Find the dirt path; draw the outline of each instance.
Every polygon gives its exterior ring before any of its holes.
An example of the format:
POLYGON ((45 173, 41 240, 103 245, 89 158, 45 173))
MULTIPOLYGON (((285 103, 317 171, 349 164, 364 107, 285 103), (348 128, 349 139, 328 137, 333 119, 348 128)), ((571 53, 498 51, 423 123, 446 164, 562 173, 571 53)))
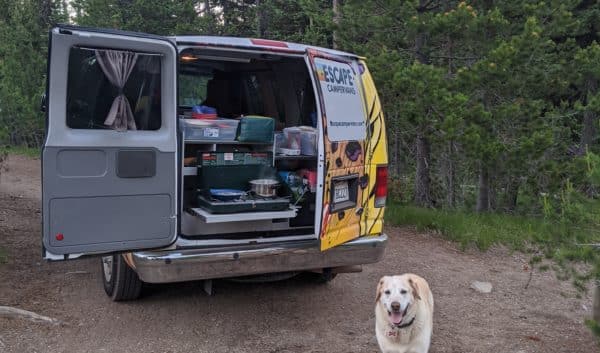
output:
POLYGON ((599 352, 589 331, 583 325, 583 318, 591 313, 591 298, 589 294, 580 299, 569 283, 557 281, 551 273, 535 273, 528 289, 523 290, 530 273, 523 270, 527 257, 498 249, 483 253, 473 251, 461 252, 452 244, 429 234, 418 233, 408 228, 387 228, 391 240, 384 260, 380 264, 365 266, 363 273, 341 275, 328 285, 320 286, 298 278, 276 283, 260 284, 240 284, 218 280, 214 285, 215 293, 211 298, 205 295, 199 282, 146 287, 143 299, 129 303, 113 303, 102 293, 99 259, 86 259, 63 263, 46 263, 40 257, 39 160, 11 156, 8 173, 0 179, 0 245, 8 254, 8 262, 0 265, 0 305, 15 306, 59 319, 64 324, 56 326, 31 323, 15 319, 0 319, 0 352, 343 352, 377 352, 373 319, 374 289, 379 277, 385 274, 415 272, 426 278, 433 289, 436 306, 434 330, 431 352, 599 352), (468 288, 473 279, 493 282, 494 289, 491 294, 478 294, 468 288))

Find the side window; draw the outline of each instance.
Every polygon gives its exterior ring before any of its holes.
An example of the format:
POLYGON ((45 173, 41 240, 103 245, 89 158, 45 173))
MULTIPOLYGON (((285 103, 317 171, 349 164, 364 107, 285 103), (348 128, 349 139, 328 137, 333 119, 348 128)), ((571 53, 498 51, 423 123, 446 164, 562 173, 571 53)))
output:
POLYGON ((260 115, 265 115, 263 100, 262 99, 261 88, 256 74, 250 73, 244 76, 244 82, 246 105, 245 109, 249 114, 260 115))
POLYGON ((207 86, 212 77, 207 75, 195 75, 192 73, 186 73, 184 72, 178 76, 179 104, 181 106, 191 107, 197 105, 201 105, 207 98, 207 86))
POLYGON ((74 47, 70 49, 69 58, 67 91, 66 122, 68 127, 76 129, 152 130, 158 130, 161 126, 161 56, 152 54, 113 50, 74 47))

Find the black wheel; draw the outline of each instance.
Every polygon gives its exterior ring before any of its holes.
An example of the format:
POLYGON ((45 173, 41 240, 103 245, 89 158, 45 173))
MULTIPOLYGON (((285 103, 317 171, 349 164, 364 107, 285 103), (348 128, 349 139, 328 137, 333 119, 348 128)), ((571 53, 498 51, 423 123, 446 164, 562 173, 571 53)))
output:
POLYGON ((324 271, 323 272, 319 273, 314 272, 308 273, 310 280, 314 281, 316 283, 321 284, 325 284, 333 280, 337 275, 337 273, 333 273, 331 269, 332 268, 326 268, 322 270, 324 271))
POLYGON ((114 301, 136 300, 141 294, 142 282, 139 278, 136 272, 129 267, 120 254, 116 255, 103 256, 101 261, 104 289, 107 295, 114 301))

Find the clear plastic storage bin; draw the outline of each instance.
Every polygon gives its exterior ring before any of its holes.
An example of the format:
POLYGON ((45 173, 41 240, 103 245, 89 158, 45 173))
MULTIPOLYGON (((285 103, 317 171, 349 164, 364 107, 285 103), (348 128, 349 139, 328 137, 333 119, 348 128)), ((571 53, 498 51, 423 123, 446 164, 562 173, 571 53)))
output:
POLYGON ((309 127, 301 127, 300 139, 301 141, 301 154, 307 156, 317 156, 317 130, 313 128, 309 127))
POLYGON ((238 120, 228 119, 202 120, 198 119, 182 119, 181 122, 182 128, 184 132, 184 136, 186 140, 198 140, 205 141, 203 140, 218 141, 235 141, 237 129, 239 122, 238 120))

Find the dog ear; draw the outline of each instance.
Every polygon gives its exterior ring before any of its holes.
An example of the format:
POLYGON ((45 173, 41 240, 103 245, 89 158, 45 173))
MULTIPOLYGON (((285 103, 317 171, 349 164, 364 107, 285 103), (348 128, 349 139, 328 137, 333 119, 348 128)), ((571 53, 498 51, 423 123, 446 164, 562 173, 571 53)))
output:
POLYGON ((385 276, 381 278, 378 284, 376 292, 376 298, 375 302, 377 303, 379 300, 381 296, 383 290, 383 286, 385 282, 385 276))
POLYGON ((409 284, 412 289, 413 292, 413 296, 418 300, 422 299, 421 298, 419 292, 419 290, 417 284, 411 279, 413 278, 409 278, 408 280, 409 284))

